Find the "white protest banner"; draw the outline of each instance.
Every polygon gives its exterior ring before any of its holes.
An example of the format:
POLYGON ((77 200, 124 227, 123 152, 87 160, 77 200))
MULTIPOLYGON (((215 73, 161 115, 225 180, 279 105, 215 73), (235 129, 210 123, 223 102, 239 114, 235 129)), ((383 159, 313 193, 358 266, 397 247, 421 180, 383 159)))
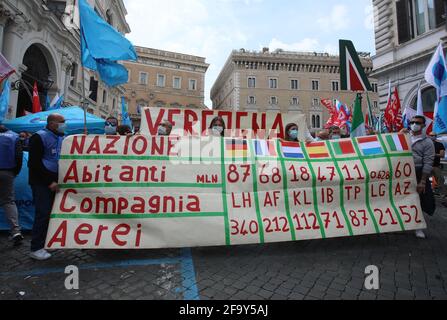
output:
POLYGON ((304 114, 298 113, 250 112, 240 112, 194 109, 162 108, 145 108, 142 114, 141 128, 140 130, 141 134, 146 135, 156 136, 159 125, 165 120, 171 122, 174 128, 173 135, 183 136, 187 135, 198 136, 207 136, 210 125, 212 121, 215 117, 222 117, 225 123, 227 137, 273 138, 275 137, 285 139, 285 127, 289 124, 295 124, 300 128, 299 133, 300 140, 305 140, 305 135, 308 131, 304 114))
POLYGON ((416 189, 415 169, 408 135, 390 134, 335 141, 318 142, 309 144, 270 140, 248 140, 231 138, 187 137, 176 138, 143 136, 125 137, 74 136, 66 139, 63 145, 59 175, 61 191, 56 195, 46 242, 47 249, 144 249, 251 244, 366 235, 422 229, 427 228, 416 189))

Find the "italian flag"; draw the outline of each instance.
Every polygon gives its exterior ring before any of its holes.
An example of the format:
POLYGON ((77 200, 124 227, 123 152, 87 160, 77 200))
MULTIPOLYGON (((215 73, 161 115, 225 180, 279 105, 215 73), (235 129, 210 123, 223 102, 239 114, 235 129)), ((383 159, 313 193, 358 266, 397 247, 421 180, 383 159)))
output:
POLYGON ((351 138, 367 136, 366 135, 365 119, 364 117, 360 100, 360 95, 357 95, 356 99, 355 104, 353 115, 352 125, 351 138))
POLYGON ((405 151, 409 151, 410 149, 406 136, 402 134, 396 134, 392 135, 387 135, 386 139, 389 145, 392 152, 405 151))

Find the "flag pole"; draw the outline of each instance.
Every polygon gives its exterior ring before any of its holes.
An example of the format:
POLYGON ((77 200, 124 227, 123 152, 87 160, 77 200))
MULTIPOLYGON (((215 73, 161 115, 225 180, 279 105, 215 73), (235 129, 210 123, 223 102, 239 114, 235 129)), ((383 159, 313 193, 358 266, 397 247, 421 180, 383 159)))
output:
POLYGON ((87 103, 86 97, 85 78, 85 68, 82 64, 82 80, 83 78, 82 84, 83 82, 82 89, 82 106, 84 113, 84 135, 88 135, 87 122, 87 113, 86 108, 88 101, 87 103))

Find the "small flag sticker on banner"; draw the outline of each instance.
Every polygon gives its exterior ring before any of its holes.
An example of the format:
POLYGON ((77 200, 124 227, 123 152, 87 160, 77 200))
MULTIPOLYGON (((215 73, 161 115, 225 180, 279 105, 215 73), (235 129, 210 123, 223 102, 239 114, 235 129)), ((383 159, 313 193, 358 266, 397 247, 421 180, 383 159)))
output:
POLYGON ((275 144, 275 141, 259 140, 255 140, 254 143, 255 150, 256 152, 256 156, 278 157, 277 156, 276 148, 275 144))
POLYGON ((410 150, 408 142, 406 136, 403 134, 395 134, 391 135, 387 135, 386 139, 389 145, 390 149, 391 152, 395 152, 408 151, 410 150))
POLYGON ((317 159, 328 158, 330 157, 328 149, 325 142, 317 142, 313 143, 310 143, 306 145, 306 149, 311 159, 317 159))
POLYGON ((230 139, 231 140, 226 140, 226 150, 227 156, 229 156, 233 158, 241 157, 246 158, 248 155, 248 145, 246 140, 242 140, 230 139))
POLYGON ((299 159, 305 159, 304 154, 300 145, 298 142, 293 142, 281 141, 281 147, 284 158, 299 159))
POLYGON ((380 143, 377 136, 372 136, 368 137, 362 137, 357 139, 360 148, 364 156, 382 155, 385 153, 384 152, 380 143))
POLYGON ((341 141, 332 142, 332 145, 334 149, 336 156, 349 156, 356 155, 356 152, 354 148, 353 144, 351 140, 339 140, 341 141))

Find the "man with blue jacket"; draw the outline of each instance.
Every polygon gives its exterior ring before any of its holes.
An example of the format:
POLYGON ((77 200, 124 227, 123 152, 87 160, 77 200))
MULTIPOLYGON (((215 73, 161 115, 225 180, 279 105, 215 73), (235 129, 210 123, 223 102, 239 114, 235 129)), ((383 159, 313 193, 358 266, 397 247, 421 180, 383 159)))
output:
POLYGON ((19 138, 19 135, 0 125, 0 201, 0 205, 4 210, 6 218, 11 226, 11 235, 10 239, 14 242, 14 245, 19 245, 24 239, 21 233, 21 229, 19 225, 17 207, 15 203, 14 184, 14 179, 21 172, 23 157, 22 144, 19 138))
POLYGON ((35 219, 32 232, 31 253, 31 258, 38 260, 48 260, 52 255, 44 249, 52 207, 54 202, 55 194, 59 191, 58 180, 58 167, 62 144, 64 138, 66 127, 65 120, 63 116, 59 114, 51 114, 47 120, 47 125, 45 129, 39 131, 31 137, 29 144, 29 183, 31 186, 36 210, 35 219))

